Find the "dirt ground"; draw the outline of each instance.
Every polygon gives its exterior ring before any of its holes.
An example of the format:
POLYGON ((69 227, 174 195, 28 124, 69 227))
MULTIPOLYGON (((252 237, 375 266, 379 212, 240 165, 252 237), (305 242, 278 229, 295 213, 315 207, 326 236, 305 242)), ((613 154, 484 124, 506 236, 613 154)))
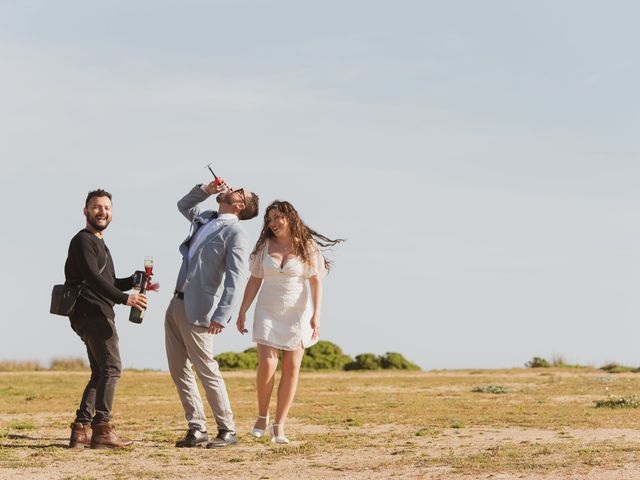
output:
POLYGON ((275 446, 267 439, 255 440, 248 433, 253 421, 252 373, 227 372, 229 390, 236 409, 239 444, 223 449, 175 449, 172 443, 185 432, 179 404, 166 373, 125 373, 120 391, 118 433, 136 441, 133 447, 117 451, 67 449, 69 418, 85 377, 81 374, 39 373, 25 375, 0 373, 0 479, 189 479, 234 478, 267 479, 331 478, 366 479, 375 478, 478 479, 640 479, 640 429, 636 429, 639 409, 594 409, 593 402, 612 390, 626 393, 637 390, 640 384, 636 374, 609 376, 597 371, 549 372, 518 370, 513 371, 388 373, 362 375, 306 373, 286 429, 292 441, 288 446, 275 446), (504 395, 471 394, 471 385, 501 383, 511 391, 504 395), (129 408, 122 407, 135 399, 139 402, 129 408))

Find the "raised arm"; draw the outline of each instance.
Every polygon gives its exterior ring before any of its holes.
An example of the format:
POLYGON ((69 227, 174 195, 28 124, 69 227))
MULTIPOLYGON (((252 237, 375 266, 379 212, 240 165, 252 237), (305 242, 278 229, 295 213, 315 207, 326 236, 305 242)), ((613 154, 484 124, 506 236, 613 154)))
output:
POLYGON ((224 183, 218 184, 215 181, 208 184, 200 184, 195 186, 183 197, 177 202, 178 209, 185 218, 191 222, 193 219, 201 213, 200 208, 197 206, 210 196, 224 191, 226 187, 224 183))

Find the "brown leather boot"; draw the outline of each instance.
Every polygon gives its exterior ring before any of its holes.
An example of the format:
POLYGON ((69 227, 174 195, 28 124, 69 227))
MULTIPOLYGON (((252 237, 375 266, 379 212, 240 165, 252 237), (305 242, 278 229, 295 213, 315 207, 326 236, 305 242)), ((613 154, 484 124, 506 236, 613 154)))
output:
POLYGON ((85 448, 90 447, 91 443, 92 434, 92 430, 91 425, 78 422, 71 423, 71 434, 69 444, 69 448, 85 448))
POLYGON ((103 422, 92 425, 93 433, 91 439, 91 449, 113 449, 122 448, 133 444, 133 441, 120 439, 116 434, 112 424, 109 422, 103 422))

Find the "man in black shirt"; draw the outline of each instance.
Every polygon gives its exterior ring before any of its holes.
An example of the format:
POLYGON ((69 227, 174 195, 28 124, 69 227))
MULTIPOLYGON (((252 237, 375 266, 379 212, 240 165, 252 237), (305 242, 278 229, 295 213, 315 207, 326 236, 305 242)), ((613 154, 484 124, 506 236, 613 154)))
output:
POLYGON ((86 345, 91 372, 91 377, 85 389, 71 429, 70 447, 119 448, 132 443, 124 441, 117 436, 111 424, 111 414, 116 385, 121 373, 121 364, 113 306, 117 303, 139 308, 146 308, 146 297, 142 294, 127 294, 122 292, 133 288, 133 277, 116 279, 112 257, 104 242, 103 233, 111 221, 111 194, 101 189, 89 192, 85 203, 84 214, 86 218, 86 227, 75 235, 71 240, 65 265, 66 283, 86 283, 70 317, 71 326, 86 345))

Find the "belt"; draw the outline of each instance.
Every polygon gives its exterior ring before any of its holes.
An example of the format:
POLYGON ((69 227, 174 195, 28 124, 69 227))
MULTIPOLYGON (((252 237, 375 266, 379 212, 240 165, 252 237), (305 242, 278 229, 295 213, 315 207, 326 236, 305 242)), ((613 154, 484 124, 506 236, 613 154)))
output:
POLYGON ((183 292, 176 290, 174 292, 174 297, 183 300, 184 298, 184 292, 183 292))

